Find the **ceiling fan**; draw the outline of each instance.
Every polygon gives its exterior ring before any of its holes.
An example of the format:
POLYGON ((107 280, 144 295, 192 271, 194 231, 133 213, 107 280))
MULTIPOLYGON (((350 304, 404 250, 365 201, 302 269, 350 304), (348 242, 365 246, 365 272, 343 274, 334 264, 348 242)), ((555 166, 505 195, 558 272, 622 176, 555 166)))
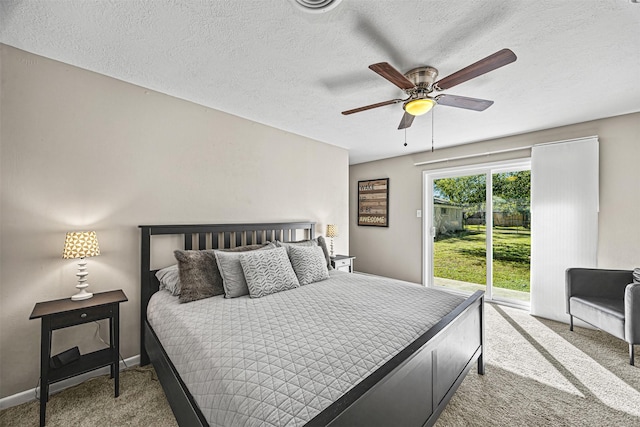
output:
POLYGON ((411 126, 415 116, 425 114, 436 104, 479 111, 483 111, 492 105, 494 101, 446 94, 431 96, 432 92, 445 90, 506 65, 513 62, 518 58, 510 49, 503 49, 462 69, 434 83, 438 75, 438 70, 430 66, 414 68, 403 75, 387 62, 370 65, 369 68, 404 91, 408 98, 395 99, 365 106, 341 112, 344 116, 392 104, 403 103, 404 114, 398 129, 405 129, 411 126))

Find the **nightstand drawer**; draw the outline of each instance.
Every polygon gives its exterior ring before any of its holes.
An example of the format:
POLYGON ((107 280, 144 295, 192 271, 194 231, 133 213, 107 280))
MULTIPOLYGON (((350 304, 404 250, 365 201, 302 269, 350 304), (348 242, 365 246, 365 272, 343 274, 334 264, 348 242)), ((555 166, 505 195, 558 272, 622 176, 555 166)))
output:
POLYGON ((110 317, 112 316, 113 310, 113 305, 106 305, 104 306, 92 307, 84 309, 80 309, 51 316, 51 328, 54 329, 63 328, 68 326, 81 324, 110 317))
POLYGON ((352 273, 353 271, 353 261, 355 258, 354 256, 342 255, 336 255, 335 257, 331 257, 331 264, 335 270, 347 272, 352 273))
POLYGON ((333 264, 335 269, 339 269, 342 267, 351 267, 351 259, 344 259, 340 260, 335 260, 333 264))

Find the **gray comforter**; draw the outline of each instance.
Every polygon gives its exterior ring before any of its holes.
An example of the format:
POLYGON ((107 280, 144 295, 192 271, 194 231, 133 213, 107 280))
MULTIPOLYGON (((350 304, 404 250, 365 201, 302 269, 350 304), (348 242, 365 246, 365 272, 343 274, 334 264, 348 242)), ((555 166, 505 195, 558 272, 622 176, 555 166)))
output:
POLYGON ((462 302, 464 298, 421 286, 372 276, 331 271, 331 279, 256 299, 245 297, 226 299, 220 296, 183 304, 164 290, 152 296, 148 309, 148 319, 167 353, 211 426, 299 426, 304 424, 427 330, 462 302))

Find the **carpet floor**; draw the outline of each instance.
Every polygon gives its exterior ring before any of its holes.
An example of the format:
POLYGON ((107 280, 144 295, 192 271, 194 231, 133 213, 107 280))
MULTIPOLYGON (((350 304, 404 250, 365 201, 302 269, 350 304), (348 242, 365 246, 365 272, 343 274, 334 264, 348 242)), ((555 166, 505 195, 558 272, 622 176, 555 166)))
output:
POLYGON ((619 426, 640 426, 640 359, 636 354, 635 366, 629 365, 628 344, 601 331, 576 327, 572 333, 566 324, 531 316, 526 311, 486 303, 486 373, 483 377, 471 370, 439 418, 436 427, 475 426, 619 426))
MULTIPOLYGON (((120 372, 120 396, 114 399, 113 380, 109 379, 109 375, 98 376, 50 396, 46 412, 46 427, 107 427, 111 426, 164 427, 178 427, 153 367, 149 366, 132 368, 120 372)), ((39 426, 39 402, 32 401, 0 411, 0 426, 16 426, 35 427, 39 426)))
MULTIPOLYGON (((636 356, 636 368, 628 364, 628 344, 603 332, 580 328, 570 333, 568 325, 531 316, 526 311, 490 304, 486 304, 486 375, 480 376, 472 369, 436 423, 436 427, 477 426, 640 426, 640 361, 636 356)), ((127 369, 121 373, 121 396, 113 399, 113 383, 107 376, 97 377, 52 396, 47 406, 47 426, 162 426, 172 427, 177 425, 153 369, 149 367, 127 369)), ((34 401, 0 411, 0 426, 38 426, 39 404, 34 401)))

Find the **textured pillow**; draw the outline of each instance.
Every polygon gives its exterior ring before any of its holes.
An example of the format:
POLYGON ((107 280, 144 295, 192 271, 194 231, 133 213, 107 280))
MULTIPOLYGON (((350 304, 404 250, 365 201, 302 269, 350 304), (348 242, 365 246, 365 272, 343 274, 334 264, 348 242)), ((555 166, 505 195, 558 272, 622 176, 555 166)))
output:
POLYGON ((158 270, 155 275, 159 282, 159 289, 161 290, 165 289, 175 296, 179 296, 181 286, 179 276, 179 269, 178 264, 174 264, 174 265, 158 270))
MULTIPOLYGON (((246 251, 214 250, 218 270, 221 276, 221 284, 226 298, 233 298, 249 294, 249 292, 240 261, 241 252, 247 252, 246 251)), ((276 248, 276 244, 269 243, 263 246, 259 246, 253 250, 267 250, 276 248)))
POLYGON ((291 242, 287 242, 277 241, 275 242, 278 247, 283 247, 287 250, 287 254, 292 246, 316 246, 318 245, 317 241, 314 239, 312 240, 306 240, 291 242))
POLYGON ((331 265, 331 261, 324 237, 320 236, 315 239, 298 241, 292 242, 286 242, 276 241, 276 245, 280 247, 285 247, 289 253, 289 248, 293 246, 320 246, 324 254, 326 261, 327 267, 329 270, 333 270, 333 266, 331 265))
POLYGON ((219 295, 224 293, 221 282, 216 280, 216 264, 213 250, 175 250, 174 255, 178 262, 181 287, 179 301, 182 303, 194 301, 219 295))
POLYGON ((635 268, 633 271, 633 281, 637 283, 640 283, 640 268, 635 268))
POLYGON ((189 302, 201 299, 224 294, 223 280, 215 256, 215 252, 223 251, 226 252, 241 252, 276 247, 271 243, 241 246, 236 248, 217 250, 177 250, 173 252, 178 261, 178 265, 180 282, 180 303, 189 302))
POLYGON ((315 246, 306 247, 304 246, 292 246, 289 250, 289 257, 294 271, 301 286, 328 279, 329 275, 324 254, 321 247, 315 246))
POLYGON ((280 247, 267 251, 256 251, 240 255, 240 260, 251 298, 258 298, 275 293, 299 287, 300 285, 284 248, 280 247))

